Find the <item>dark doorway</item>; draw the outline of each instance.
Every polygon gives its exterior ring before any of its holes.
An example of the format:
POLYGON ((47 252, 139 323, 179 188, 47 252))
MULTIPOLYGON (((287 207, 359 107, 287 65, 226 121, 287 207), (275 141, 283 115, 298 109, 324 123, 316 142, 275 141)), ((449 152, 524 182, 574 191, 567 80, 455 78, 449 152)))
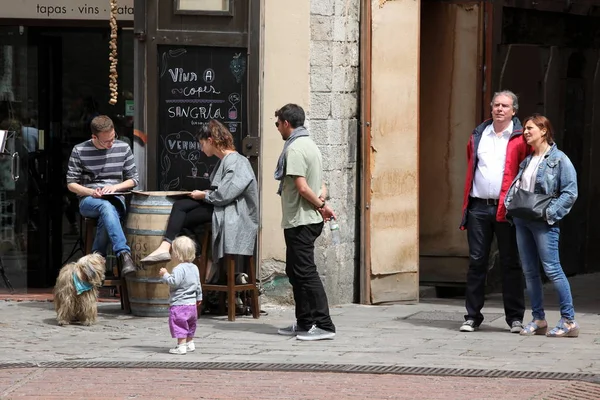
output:
POLYGON ((582 52, 575 52, 568 59, 565 94, 564 121, 564 128, 562 136, 562 149, 569 157, 578 173, 577 178, 580 195, 570 212, 561 224, 561 238, 560 243, 561 263, 564 271, 567 276, 585 272, 585 255, 587 226, 586 213, 587 187, 586 182, 585 163, 589 156, 590 149, 584 146, 585 137, 586 105, 586 80, 584 74, 586 59, 582 52))
MULTIPOLYGON (((0 258, 14 259, 7 268, 18 284, 12 284, 19 289, 53 286, 58 272, 64 263, 82 255, 82 251, 78 199, 66 189, 65 175, 68 161, 73 146, 90 138, 89 123, 95 115, 105 114, 112 118, 119 138, 132 143, 133 130, 133 31, 119 30, 119 101, 116 106, 109 105, 108 75, 109 71, 108 49, 110 36, 109 28, 76 28, 0 26, 0 48, 4 67, 3 88, 8 94, 0 97, 0 129, 9 129, 16 140, 11 151, 19 154, 21 176, 17 182, 11 182, 12 176, 0 176, 0 193, 11 200, 9 213, 15 218, 1 220, 3 231, 13 228, 16 234, 8 238, 9 244, 0 247, 0 258), (10 76, 5 70, 10 64, 10 76)), ((6 163, 3 156, 0 162, 6 163)))
POLYGON ((596 16, 532 10, 514 7, 504 7, 502 17, 502 41, 498 48, 497 59, 494 68, 500 78, 496 89, 511 89, 520 96, 519 116, 522 118, 536 112, 546 115, 552 122, 555 132, 555 140, 559 148, 569 157, 578 174, 578 198, 570 213, 560 222, 561 231, 560 242, 561 262, 566 275, 596 271, 600 268, 597 262, 594 244, 600 235, 596 206, 599 196, 600 179, 595 171, 598 169, 594 155, 597 144, 596 134, 599 122, 600 86, 600 18, 596 16))

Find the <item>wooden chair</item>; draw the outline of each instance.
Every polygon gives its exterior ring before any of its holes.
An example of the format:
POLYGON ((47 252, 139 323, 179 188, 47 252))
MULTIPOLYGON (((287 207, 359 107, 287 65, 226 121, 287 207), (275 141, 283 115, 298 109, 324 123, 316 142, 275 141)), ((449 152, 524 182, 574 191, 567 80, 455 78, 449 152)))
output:
MULTIPOLYGON (((131 313, 131 311, 125 277, 121 275, 122 266, 120 261, 117 256, 116 261, 116 265, 113 269, 113 279, 105 279, 103 283, 103 287, 116 287, 119 293, 121 305, 121 309, 127 313, 131 313)), ((85 255, 91 254, 93 242, 95 237, 95 230, 97 226, 97 219, 91 218, 85 218, 84 222, 85 242, 84 246, 85 250, 85 255)))
MULTIPOLYGON (((214 291, 226 293, 227 299, 228 321, 235 321, 236 315, 236 292, 242 292, 249 291, 251 299, 251 309, 253 318, 259 318, 260 314, 259 295, 259 290, 257 284, 255 262, 254 256, 243 256, 226 254, 222 260, 224 263, 227 276, 227 284, 209 284, 205 283, 209 257, 208 253, 212 243, 212 230, 210 224, 206 224, 201 240, 202 254, 200 258, 199 267, 202 288, 203 292, 214 291), (236 259, 241 257, 244 261, 248 261, 248 273, 250 282, 246 284, 236 284, 235 278, 236 268, 236 259)), ((223 300, 221 304, 223 306, 223 300)))

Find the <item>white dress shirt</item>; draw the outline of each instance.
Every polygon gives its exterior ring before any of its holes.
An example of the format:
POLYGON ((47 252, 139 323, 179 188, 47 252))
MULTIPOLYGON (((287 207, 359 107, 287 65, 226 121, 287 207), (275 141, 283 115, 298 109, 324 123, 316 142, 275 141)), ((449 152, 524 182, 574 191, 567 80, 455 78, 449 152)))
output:
POLYGON ((473 184, 470 196, 485 199, 499 199, 502 183, 505 164, 507 145, 513 130, 514 125, 512 120, 505 130, 500 133, 495 132, 492 124, 485 128, 477 150, 477 162, 473 184))

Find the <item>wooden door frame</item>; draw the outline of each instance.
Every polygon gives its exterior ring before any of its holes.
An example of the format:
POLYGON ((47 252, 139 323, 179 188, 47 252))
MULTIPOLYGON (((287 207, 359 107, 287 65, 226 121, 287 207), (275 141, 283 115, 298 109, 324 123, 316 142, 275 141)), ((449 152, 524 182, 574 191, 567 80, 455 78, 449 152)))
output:
POLYGON ((371 82, 372 29, 372 0, 361 0, 360 39, 360 120, 359 128, 360 132, 359 170, 360 198, 360 225, 359 230, 360 234, 359 255, 359 304, 371 304, 371 233, 370 229, 371 221, 370 205, 371 201, 371 94, 372 87, 371 82))
MULTIPOLYGON (((137 47, 141 44, 145 51, 144 56, 137 54, 136 61, 145 63, 136 67, 138 90, 135 97, 145 99, 143 110, 136 111, 136 130, 144 132, 146 143, 142 148, 145 154, 145 174, 141 187, 147 190, 157 190, 157 176, 156 165, 157 161, 158 119, 158 47, 162 45, 171 45, 243 48, 247 50, 248 62, 247 82, 248 86, 248 127, 247 132, 251 132, 255 136, 259 136, 260 105, 259 100, 260 56, 260 37, 261 7, 260 0, 250 0, 249 5, 249 18, 244 32, 207 32, 183 30, 160 29, 158 25, 158 0, 137 0, 134 6, 135 12, 134 19, 135 23, 134 34, 138 39, 137 47), (138 3, 145 3, 141 10, 138 8, 138 3)), ((258 167, 258 162, 253 163, 258 167)))

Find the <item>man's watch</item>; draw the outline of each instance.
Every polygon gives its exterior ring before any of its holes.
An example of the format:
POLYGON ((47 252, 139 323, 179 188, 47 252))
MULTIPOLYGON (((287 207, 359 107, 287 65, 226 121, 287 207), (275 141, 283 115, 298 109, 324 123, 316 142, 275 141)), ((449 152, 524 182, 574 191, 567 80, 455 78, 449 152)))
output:
POLYGON ((326 203, 324 200, 322 204, 319 208, 318 206, 317 209, 321 210, 322 209, 325 207, 326 203))

